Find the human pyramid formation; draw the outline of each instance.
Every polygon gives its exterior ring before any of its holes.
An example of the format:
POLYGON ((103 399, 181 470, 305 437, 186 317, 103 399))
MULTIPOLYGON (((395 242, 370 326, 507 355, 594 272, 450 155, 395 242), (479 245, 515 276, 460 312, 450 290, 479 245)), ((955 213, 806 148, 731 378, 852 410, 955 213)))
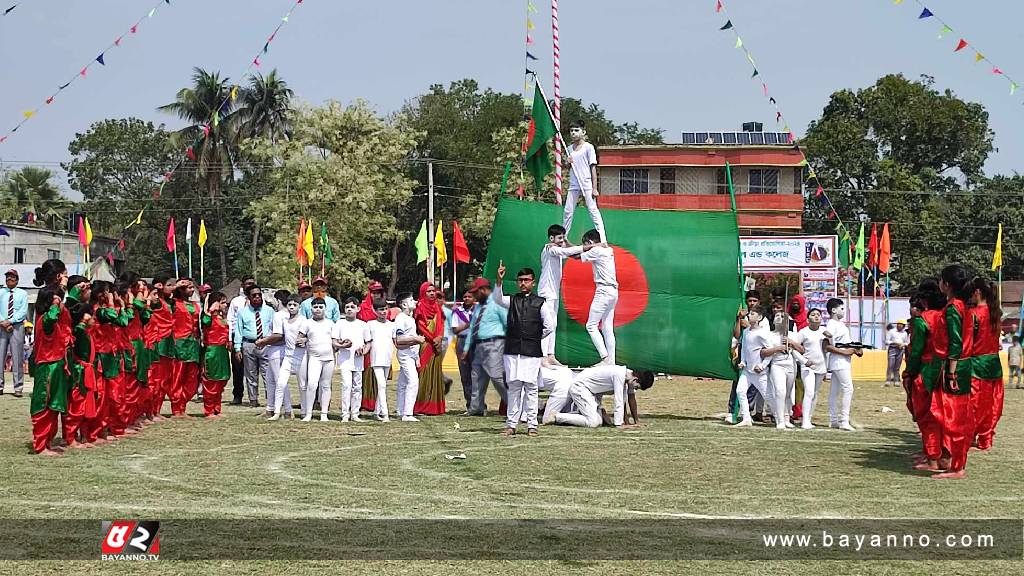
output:
MULTIPOLYGON (((591 427, 628 425, 627 410, 638 424, 634 391, 652 386, 654 374, 615 365, 614 309, 618 298, 613 250, 605 242, 603 222, 595 202, 596 154, 580 123, 572 127, 574 146, 568 147, 573 169, 563 225, 552 224, 543 250, 538 294, 534 294, 534 271, 526 267, 517 274, 519 293, 506 297, 500 287, 506 270, 502 263, 493 292, 487 279, 477 278, 462 307, 447 308, 437 287, 423 282, 417 302, 410 293, 397 297, 398 313, 388 308, 381 283, 373 282, 365 299, 347 298, 342 306, 328 294, 324 277, 300 286, 298 295, 278 290, 276 310, 264 302, 262 289, 249 280, 235 299, 195 284, 192 279, 158 275, 149 284, 134 273, 125 273, 114 283, 69 275, 63 261, 51 259, 35 270, 34 283, 40 288, 35 306, 36 336, 30 362, 34 383, 30 407, 34 452, 54 457, 73 447, 89 448, 141 430, 147 424, 160 421, 164 400, 170 400, 172 418, 188 418, 186 404, 199 393, 206 418, 222 417, 222 394, 228 380, 242 368, 251 406, 258 406, 258 380, 263 377, 268 420, 292 416, 290 375, 297 375, 302 421, 310 421, 318 403, 321 421, 328 421, 334 371, 341 373, 341 421, 360 421, 360 409, 372 411, 378 421, 389 422, 386 386, 393 359, 398 363, 396 416, 405 422, 418 422, 416 414, 444 414, 446 387, 442 370, 446 318, 460 319, 451 329, 457 338, 467 415, 486 415, 484 396, 491 381, 501 396, 506 423, 503 435, 512 435, 524 420, 530 436, 538 434, 538 391, 550 391, 542 422, 591 427), (586 328, 602 361, 576 374, 555 359, 555 333, 563 261, 570 256, 592 264, 596 290, 586 328), (578 198, 582 195, 596 227, 583 235, 583 246, 571 246, 566 239, 578 198), (600 407, 603 394, 613 395, 613 416, 609 417, 600 407)), ((241 403, 241 390, 236 390, 234 403, 241 403)))
MULTIPOLYGON (((1004 391, 1000 358, 1000 320, 1002 315, 995 285, 983 276, 975 276, 958 263, 944 268, 939 277, 923 279, 911 300, 910 341, 902 383, 907 395, 907 406, 921 434, 923 451, 914 457, 914 469, 935 472, 933 478, 964 478, 968 451, 972 446, 983 451, 992 449, 996 426, 1002 414, 1004 391)), ((748 389, 756 389, 772 413, 777 429, 791 428, 796 371, 800 370, 803 384, 802 429, 811 429, 817 395, 827 373, 831 374, 829 405, 830 427, 855 432, 849 420, 853 393, 850 357, 864 354, 844 322, 846 310, 843 301, 835 297, 825 304, 830 318, 824 325, 821 310, 810 310, 798 332, 792 316, 782 309, 775 312, 770 324, 756 292, 747 293, 748 309, 740 313, 734 333, 740 372, 730 402, 730 411, 738 402, 739 427, 753 426, 748 389)), ((732 413, 726 421, 735 422, 732 413)))

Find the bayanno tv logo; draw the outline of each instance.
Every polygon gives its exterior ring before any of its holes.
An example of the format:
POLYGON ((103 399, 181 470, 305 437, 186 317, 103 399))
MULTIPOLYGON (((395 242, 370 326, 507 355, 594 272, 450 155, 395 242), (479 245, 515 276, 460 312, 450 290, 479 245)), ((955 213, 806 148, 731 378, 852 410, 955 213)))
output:
POLYGON ((102 521, 102 531, 101 560, 158 560, 160 550, 159 527, 159 521, 102 521))

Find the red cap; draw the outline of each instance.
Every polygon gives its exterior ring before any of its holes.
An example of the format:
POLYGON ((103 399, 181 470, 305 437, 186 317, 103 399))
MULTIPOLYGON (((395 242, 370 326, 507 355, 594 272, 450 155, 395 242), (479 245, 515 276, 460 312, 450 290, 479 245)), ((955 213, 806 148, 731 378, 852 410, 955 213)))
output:
POLYGON ((384 286, 378 281, 372 281, 369 286, 369 292, 379 291, 383 291, 384 290, 384 286))
POLYGON ((476 279, 471 286, 470 292, 475 292, 482 288, 490 288, 491 285, 488 279, 480 277, 476 279))
POLYGON ((9 270, 5 272, 5 276, 12 276, 16 278, 19 278, 19 273, 14 269, 9 269, 9 270))
POLYGON ((212 292, 212 287, 208 284, 204 284, 199 287, 199 292, 202 294, 212 292))
POLYGON ((327 279, 322 276, 317 276, 313 281, 314 284, 318 283, 322 283, 326 285, 328 284, 328 283, 327 279))
POLYGON ((311 286, 308 282, 304 281, 301 281, 298 286, 299 290, 312 288, 311 287, 311 286))

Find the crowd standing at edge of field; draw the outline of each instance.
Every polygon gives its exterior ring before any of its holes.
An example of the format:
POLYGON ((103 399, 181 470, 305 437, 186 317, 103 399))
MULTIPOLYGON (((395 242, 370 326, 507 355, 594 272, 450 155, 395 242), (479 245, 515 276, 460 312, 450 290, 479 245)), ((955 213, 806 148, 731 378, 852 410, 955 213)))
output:
MULTIPOLYGON (((968 449, 991 450, 1003 407, 1004 387, 1000 358, 1002 313, 994 284, 982 276, 976 276, 958 263, 944 268, 938 278, 927 278, 920 283, 911 301, 909 344, 897 328, 887 339, 890 361, 888 381, 894 378, 905 350, 906 362, 901 381, 907 395, 907 407, 921 433, 922 453, 914 455, 914 469, 934 472, 934 478, 964 478, 968 449)), ((849 419, 852 397, 851 356, 862 356, 863 344, 854 341, 844 321, 846 312, 843 300, 834 297, 825 304, 829 319, 824 325, 821 310, 805 311, 800 296, 787 303, 776 298, 771 316, 767 314, 756 291, 746 293, 747 306, 737 315, 733 343, 738 372, 729 401, 728 421, 738 427, 752 427, 754 420, 772 420, 778 429, 795 428, 791 420, 800 420, 802 429, 810 429, 818 393, 827 373, 830 377, 829 418, 831 427, 856 432, 849 419), (796 402, 795 380, 799 370, 802 382, 802 402, 796 402), (757 408, 755 418, 749 413, 752 402, 757 408)), ((1019 337, 1014 336, 1010 363, 1019 373, 1020 355, 1019 337)))

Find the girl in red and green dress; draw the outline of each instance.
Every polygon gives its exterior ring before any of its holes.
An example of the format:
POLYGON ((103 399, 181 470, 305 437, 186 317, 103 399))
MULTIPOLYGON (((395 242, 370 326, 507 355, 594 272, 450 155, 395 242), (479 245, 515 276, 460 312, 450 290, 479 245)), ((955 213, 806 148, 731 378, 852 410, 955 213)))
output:
POLYGON ((420 372, 419 377, 420 383, 413 414, 438 415, 446 413, 445 393, 442 366, 441 344, 444 332, 444 315, 437 298, 438 289, 429 282, 423 282, 420 287, 419 298, 413 315, 418 333, 424 337, 425 341, 421 346, 419 361, 420 372))
POLYGON ((188 401, 196 394, 198 385, 200 356, 199 343, 199 329, 200 311, 198 303, 191 300, 195 290, 192 279, 180 279, 174 291, 173 308, 173 321, 172 334, 174 339, 175 357, 173 364, 173 384, 171 398, 172 416, 180 418, 188 417, 185 413, 188 401))
POLYGON ((971 402, 975 420, 975 437, 977 448, 981 450, 988 450, 992 448, 996 426, 1002 414, 1004 395, 1004 387, 1002 370, 999 354, 1001 348, 1000 339, 1000 322, 1002 312, 994 285, 985 278, 978 277, 974 279, 975 299, 975 306, 971 308, 976 333, 974 340, 976 353, 972 362, 971 402))
POLYGON ((114 284, 114 290, 116 297, 116 303, 120 311, 119 319, 115 326, 116 344, 115 350, 120 357, 122 372, 122 396, 117 415, 118 427, 126 434, 133 434, 139 431, 137 424, 137 408, 139 396, 139 387, 135 377, 134 360, 134 351, 130 340, 129 329, 134 317, 134 310, 131 304, 131 296, 128 283, 120 280, 114 284))
POLYGON ((221 418, 221 402, 223 390, 230 375, 229 328, 225 317, 227 297, 222 292, 215 292, 207 296, 206 311, 202 316, 203 336, 205 349, 203 367, 203 392, 204 414, 209 418, 221 418))
MULTIPOLYGON (((51 445, 58 431, 58 414, 63 415, 67 424, 70 381, 68 377, 67 354, 72 340, 71 319, 67 309, 62 304, 64 293, 59 284, 43 287, 37 295, 34 337, 34 348, 31 365, 33 378, 33 388, 30 406, 32 429, 32 447, 34 452, 49 456, 61 455, 61 451, 53 449, 51 445)), ((40 277, 40 271, 52 261, 47 261, 42 268, 36 270, 37 283, 40 277)), ((63 281, 67 281, 66 271, 62 271, 63 281)))
POLYGON ((121 393, 121 357, 115 352, 116 342, 114 327, 121 314, 115 306, 115 301, 111 283, 104 281, 93 281, 92 286, 91 304, 94 321, 88 331, 93 343, 98 364, 95 394, 96 409, 94 417, 86 416, 82 431, 85 442, 103 444, 117 433, 116 415, 121 393))
POLYGON ((152 349, 152 361, 148 378, 150 390, 150 413, 155 421, 164 420, 160 414, 165 397, 170 393, 175 355, 175 349, 173 335, 173 301, 172 296, 174 285, 171 278, 165 274, 154 278, 154 290, 150 297, 151 320, 146 326, 146 345, 152 349))
POLYGON ((922 312, 910 320, 910 345, 903 377, 904 387, 908 393, 908 406, 921 434, 922 454, 914 463, 914 468, 920 470, 938 471, 942 450, 942 426, 931 411, 933 395, 939 382, 942 368, 942 360, 937 356, 936 347, 940 340, 945 343, 944 324, 941 319, 947 301, 939 290, 937 279, 927 278, 920 283, 912 303, 922 312))
POLYGON ((947 303, 943 318, 946 337, 946 349, 937 348, 938 355, 945 360, 945 369, 932 400, 932 412, 942 424, 944 454, 938 466, 946 471, 933 475, 937 479, 958 479, 966 476, 965 467, 975 425, 970 400, 974 345, 974 331, 966 303, 973 296, 973 284, 967 270, 958 263, 942 269, 939 282, 940 290, 947 296, 947 303))
POLYGON ((92 333, 94 321, 92 305, 86 303, 75 303, 70 312, 73 325, 73 343, 71 352, 70 375, 72 404, 76 409, 69 408, 64 431, 66 440, 71 447, 91 448, 96 445, 86 435, 86 423, 95 419, 97 415, 101 377, 97 365, 96 349, 93 345, 92 333), (77 437, 81 431, 81 442, 77 437))
POLYGON ((145 325, 149 322, 150 312, 147 301, 148 295, 148 289, 146 283, 141 280, 134 280, 130 295, 130 307, 132 311, 127 330, 127 336, 131 345, 133 357, 133 379, 136 385, 133 389, 135 394, 131 400, 135 421, 139 425, 149 421, 149 401, 148 374, 151 363, 151 352, 145 345, 145 325))

